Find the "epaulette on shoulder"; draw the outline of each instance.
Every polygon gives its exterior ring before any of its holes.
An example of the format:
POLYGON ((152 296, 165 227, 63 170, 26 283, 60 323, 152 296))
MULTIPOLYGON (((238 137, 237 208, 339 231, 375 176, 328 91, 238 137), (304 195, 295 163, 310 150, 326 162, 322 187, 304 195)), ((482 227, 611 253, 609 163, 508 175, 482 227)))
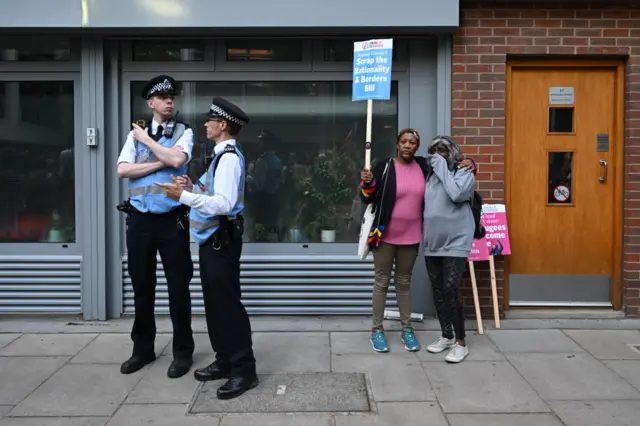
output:
POLYGON ((178 120, 175 122, 181 124, 185 126, 185 129, 189 129, 190 128, 189 124, 188 124, 185 122, 178 120))
POLYGON ((236 149, 234 145, 228 144, 227 144, 224 149, 224 152, 227 153, 236 153, 236 149))

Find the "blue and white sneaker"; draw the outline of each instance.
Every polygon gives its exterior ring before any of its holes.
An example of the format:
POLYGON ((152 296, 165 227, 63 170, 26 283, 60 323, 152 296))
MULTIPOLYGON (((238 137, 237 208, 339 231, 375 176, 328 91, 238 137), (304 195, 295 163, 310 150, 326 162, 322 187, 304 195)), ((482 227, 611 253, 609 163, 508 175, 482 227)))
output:
POLYGON ((405 329, 402 333, 401 338, 405 346, 405 350, 412 352, 418 351, 422 348, 413 330, 411 329, 405 329))
POLYGON ((389 352, 389 347, 385 337, 384 332, 380 330, 377 330, 371 334, 370 338, 370 342, 373 348, 377 352, 389 352))

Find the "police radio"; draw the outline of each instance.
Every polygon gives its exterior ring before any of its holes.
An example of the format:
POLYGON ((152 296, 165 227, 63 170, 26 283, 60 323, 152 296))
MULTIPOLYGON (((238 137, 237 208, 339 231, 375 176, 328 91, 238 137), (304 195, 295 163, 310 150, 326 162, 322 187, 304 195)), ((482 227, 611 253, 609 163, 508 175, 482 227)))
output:
POLYGON ((173 118, 168 121, 163 131, 163 136, 170 139, 173 135, 177 121, 177 118, 179 114, 179 111, 177 111, 173 118))

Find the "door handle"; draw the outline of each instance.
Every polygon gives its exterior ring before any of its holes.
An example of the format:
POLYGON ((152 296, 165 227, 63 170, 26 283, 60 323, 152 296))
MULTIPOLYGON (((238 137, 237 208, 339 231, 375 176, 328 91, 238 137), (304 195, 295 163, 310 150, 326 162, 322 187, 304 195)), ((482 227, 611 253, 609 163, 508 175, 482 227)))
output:
POLYGON ((607 161, 603 159, 600 159, 599 162, 600 166, 604 167, 603 168, 603 174, 599 179, 600 183, 605 183, 607 179, 607 175, 608 167, 607 161))

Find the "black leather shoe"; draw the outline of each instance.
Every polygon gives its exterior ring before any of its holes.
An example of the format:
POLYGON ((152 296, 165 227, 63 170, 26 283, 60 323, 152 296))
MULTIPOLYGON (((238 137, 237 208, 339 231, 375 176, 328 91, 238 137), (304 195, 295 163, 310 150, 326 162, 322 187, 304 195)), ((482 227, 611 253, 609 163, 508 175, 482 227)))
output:
POLYGON ((178 378, 183 376, 188 373, 193 363, 193 359, 190 357, 188 358, 179 358, 172 361, 168 369, 167 374, 168 378, 178 378))
POLYGON ((239 376, 235 376, 230 378, 227 382, 217 390, 217 397, 222 400, 226 400, 238 397, 247 391, 254 388, 259 385, 259 380, 257 376, 249 377, 239 376))
POLYGON ((228 368, 221 367, 217 360, 208 366, 194 371, 194 376, 196 380, 201 381, 210 381, 223 379, 229 377, 230 369, 228 368))
POLYGON ((151 354, 144 356, 138 355, 134 355, 129 359, 122 364, 120 370, 121 374, 131 374, 138 371, 148 364, 153 363, 156 359, 155 354, 151 354))

